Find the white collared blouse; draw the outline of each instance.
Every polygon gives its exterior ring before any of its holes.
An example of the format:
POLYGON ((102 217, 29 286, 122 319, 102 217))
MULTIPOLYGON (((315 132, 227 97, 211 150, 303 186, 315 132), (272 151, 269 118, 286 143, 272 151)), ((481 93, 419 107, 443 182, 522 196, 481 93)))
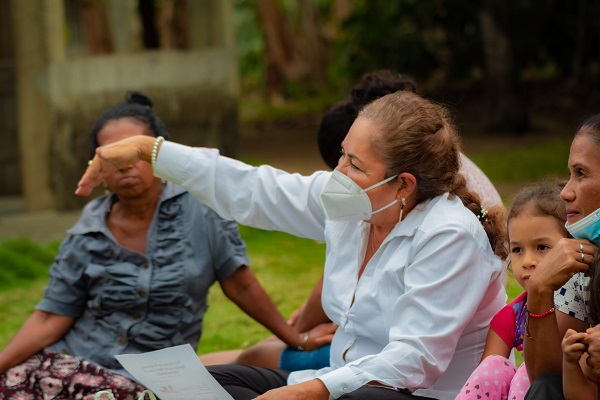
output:
POLYGON ((368 263, 360 279, 357 274, 364 258, 369 229, 368 222, 327 221, 318 197, 331 172, 319 171, 310 176, 288 173, 266 166, 254 167, 219 155, 217 150, 194 148, 167 142, 162 145, 155 167, 155 175, 181 185, 225 218, 258 228, 283 231, 302 237, 325 241, 327 247, 322 302, 328 317, 338 325, 331 348, 331 366, 323 369, 293 372, 288 379, 288 385, 315 378, 320 378, 335 399, 374 380, 418 395, 452 400, 480 360, 491 318, 506 304, 507 297, 502 283, 501 262, 493 253, 484 231, 477 219, 457 198, 443 195, 418 205, 394 228, 368 263))

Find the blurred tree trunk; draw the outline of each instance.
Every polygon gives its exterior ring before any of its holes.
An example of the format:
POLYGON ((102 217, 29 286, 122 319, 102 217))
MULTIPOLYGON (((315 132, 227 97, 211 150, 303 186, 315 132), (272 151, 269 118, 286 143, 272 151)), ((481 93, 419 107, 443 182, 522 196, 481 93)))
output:
POLYGON ((298 24, 294 26, 286 16, 277 0, 257 0, 257 9, 265 42, 266 56, 266 92, 272 103, 277 104, 283 102, 283 88, 285 81, 298 82, 304 82, 317 84, 325 82, 328 62, 329 43, 324 34, 323 28, 319 20, 317 10, 310 0, 297 0, 298 10, 298 24))
POLYGON ((187 49, 189 46, 189 30, 187 24, 187 3, 183 0, 162 0, 157 19, 157 25, 159 33, 160 45, 160 49, 187 49))
POLYGON ((81 1, 83 24, 86 34, 87 47, 90 54, 98 54, 109 53, 113 51, 113 46, 108 26, 108 22, 106 4, 90 0, 85 0, 81 1))
POLYGON ((486 83, 487 117, 486 125, 489 130, 508 130, 520 135, 529 128, 529 117, 523 100, 519 92, 512 55, 512 46, 509 34, 508 10, 506 0, 484 0, 482 9, 479 16, 484 47, 484 56, 486 63, 486 83))
POLYGON ((572 67, 572 81, 578 84, 581 78, 582 68, 583 56, 585 40, 586 22, 586 18, 588 10, 587 4, 587 0, 579 0, 579 13, 578 17, 579 23, 577 24, 576 41, 574 45, 575 50, 574 55, 572 67))

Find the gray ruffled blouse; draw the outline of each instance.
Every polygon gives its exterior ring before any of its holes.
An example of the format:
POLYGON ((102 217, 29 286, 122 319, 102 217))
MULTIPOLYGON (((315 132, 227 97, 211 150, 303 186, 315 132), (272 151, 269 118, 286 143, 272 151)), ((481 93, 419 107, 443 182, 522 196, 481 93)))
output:
POLYGON ((79 221, 70 230, 50 271, 50 280, 37 310, 78 318, 66 336, 49 347, 53 351, 66 353, 117 370, 121 368, 113 355, 125 353, 138 353, 188 343, 196 350, 202 331, 203 318, 207 308, 207 297, 210 286, 217 281, 224 281, 239 267, 249 264, 244 243, 241 239, 235 222, 225 220, 181 188, 170 183, 166 183, 148 233, 147 254, 143 254, 121 247, 116 241, 106 225, 107 214, 116 198, 112 196, 95 199, 86 206, 79 221))

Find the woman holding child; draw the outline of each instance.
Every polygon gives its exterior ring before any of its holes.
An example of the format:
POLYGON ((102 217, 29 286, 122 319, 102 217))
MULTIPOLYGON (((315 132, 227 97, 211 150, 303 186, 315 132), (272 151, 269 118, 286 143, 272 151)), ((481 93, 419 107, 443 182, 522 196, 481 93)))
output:
POLYGON ((111 171, 144 160, 153 164, 155 175, 182 185, 224 217, 259 228, 280 230, 303 237, 325 241, 327 246, 322 302, 328 317, 338 325, 331 347, 331 366, 323 369, 293 372, 237 365, 208 367, 212 374, 237 399, 353 399, 405 399, 426 396, 442 399, 453 399, 481 357, 490 320, 505 304, 506 296, 502 282, 501 262, 493 251, 504 257, 503 234, 504 215, 498 210, 483 210, 477 197, 467 190, 464 179, 459 173, 459 139, 444 108, 409 92, 398 92, 378 99, 363 109, 344 140, 338 166, 334 172, 321 171, 307 177, 286 173, 267 166, 254 167, 220 156, 216 150, 191 148, 142 136, 135 137, 100 148, 77 189, 77 194, 86 195, 111 171))
MULTIPOLYGON (((590 322, 599 320, 597 307, 589 307, 597 298, 598 285, 591 286, 589 273, 598 274, 588 267, 596 260, 596 253, 600 238, 598 213, 600 208, 600 114, 586 119, 576 132, 571 146, 568 165, 570 175, 569 180, 561 192, 561 197, 566 201, 567 221, 566 227, 574 238, 562 240, 539 264, 529 283, 528 309, 530 313, 535 313, 536 318, 529 318, 530 335, 525 342, 525 360, 532 385, 526 399, 564 399, 563 388, 563 354, 561 350, 561 341, 569 329, 578 332, 588 332, 581 337, 580 342, 588 357, 584 365, 589 365, 596 376, 600 376, 600 332, 598 327, 590 328, 590 322)), ((569 358, 565 357, 565 370, 570 372, 569 358)))

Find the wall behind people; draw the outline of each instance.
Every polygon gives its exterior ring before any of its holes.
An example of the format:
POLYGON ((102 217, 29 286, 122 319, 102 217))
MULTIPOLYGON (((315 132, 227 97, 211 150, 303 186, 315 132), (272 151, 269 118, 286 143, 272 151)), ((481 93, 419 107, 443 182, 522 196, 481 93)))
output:
MULTIPOLYGON (((11 21, 20 21, 12 26, 14 33, 14 67, 16 78, 14 95, 18 112, 16 124, 19 138, 19 156, 21 191, 27 210, 78 208, 84 203, 71 193, 89 157, 85 132, 97 115, 111 104, 121 99, 124 90, 141 90, 153 97, 156 108, 172 131, 175 139, 188 144, 221 148, 225 154, 236 154, 238 80, 231 17, 233 2, 217 0, 187 2, 183 18, 187 20, 184 45, 174 40, 153 42, 148 20, 136 1, 102 2, 77 2, 58 0, 40 3, 34 0, 10 2, 11 21), (93 28, 104 20, 103 29, 93 28)), ((162 24, 157 22, 154 31, 164 31, 162 24)))

